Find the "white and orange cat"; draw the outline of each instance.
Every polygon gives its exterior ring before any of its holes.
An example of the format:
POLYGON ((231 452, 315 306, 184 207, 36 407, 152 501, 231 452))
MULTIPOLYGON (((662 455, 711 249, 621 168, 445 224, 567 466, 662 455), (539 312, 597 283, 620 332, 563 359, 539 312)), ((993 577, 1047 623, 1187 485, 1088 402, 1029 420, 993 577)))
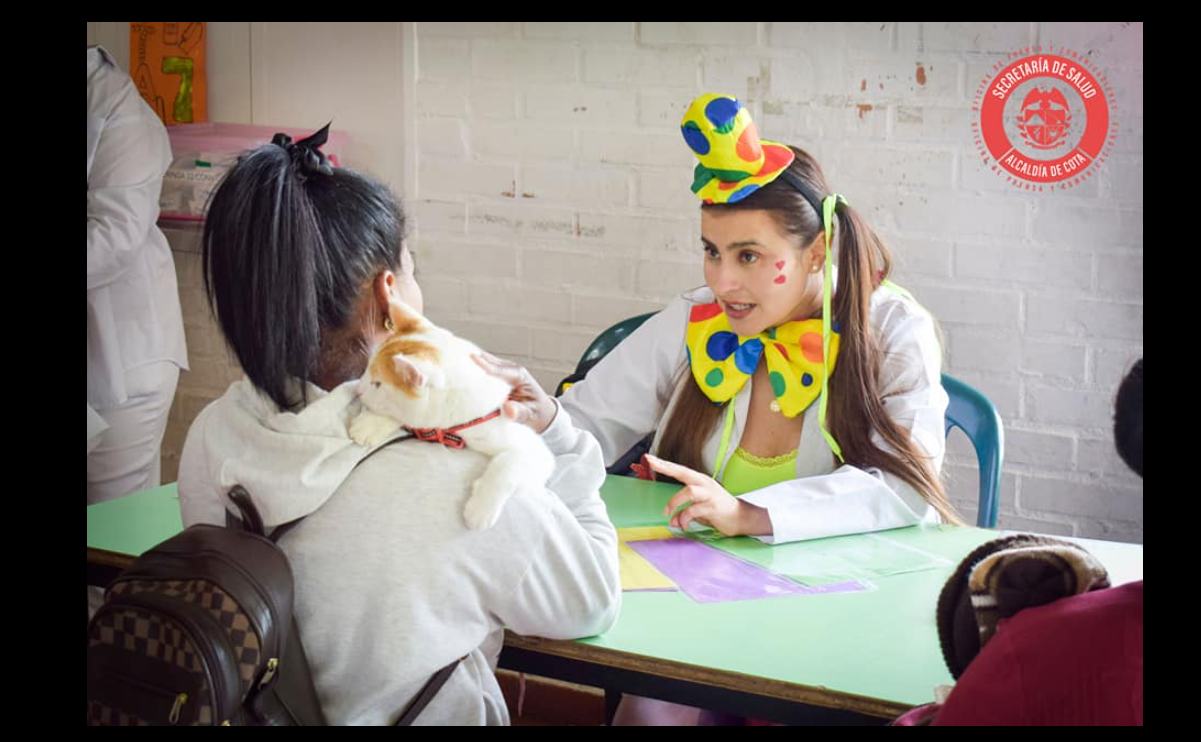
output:
MULTIPOLYGON (((478 347, 435 325, 403 304, 392 303, 389 313, 395 328, 373 355, 357 389, 364 409, 350 424, 349 435, 358 443, 372 448, 388 439, 401 427, 413 429, 449 429, 483 418, 499 410, 511 391, 508 383, 484 371, 471 357, 482 353, 478 347)), ((454 432, 469 448, 492 458, 482 475, 473 484, 463 513, 468 528, 483 529, 493 526, 510 496, 542 489, 552 474, 555 460, 538 435, 526 426, 511 421, 503 414, 454 432)))

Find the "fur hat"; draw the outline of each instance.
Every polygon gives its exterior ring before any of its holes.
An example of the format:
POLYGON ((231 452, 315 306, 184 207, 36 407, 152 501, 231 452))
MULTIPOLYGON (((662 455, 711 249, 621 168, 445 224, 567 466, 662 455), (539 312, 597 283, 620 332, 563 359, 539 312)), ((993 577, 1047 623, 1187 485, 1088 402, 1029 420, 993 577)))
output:
POLYGON ((1086 549, 1073 543, 1045 536, 1018 534, 990 541, 977 548, 962 561, 941 592, 938 603, 937 620, 942 651, 952 676, 958 679, 971 661, 994 634, 999 620, 1011 617, 1024 608, 1043 605, 1062 598, 1110 586, 1106 570, 1086 549))

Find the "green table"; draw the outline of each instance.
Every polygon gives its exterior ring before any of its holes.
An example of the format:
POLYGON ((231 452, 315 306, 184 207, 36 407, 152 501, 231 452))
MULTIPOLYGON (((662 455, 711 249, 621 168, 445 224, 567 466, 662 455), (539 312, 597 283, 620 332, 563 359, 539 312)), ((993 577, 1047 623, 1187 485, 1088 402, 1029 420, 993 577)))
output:
POLYGON ((176 483, 172 483, 87 507, 88 585, 105 585, 138 555, 182 530, 176 483))
MULTIPOLYGON (((863 555, 868 564, 874 554, 900 556, 915 567, 941 561, 936 567, 898 574, 868 575, 874 590, 710 604, 695 603, 682 593, 626 592, 618 623, 602 636, 575 641, 555 641, 508 634, 500 664, 513 669, 715 709, 791 723, 879 723, 933 698, 934 686, 953 682, 940 653, 934 611, 940 590, 959 561, 975 547, 1000 535, 997 531, 944 526, 932 528, 916 527, 833 539, 769 546, 750 538, 728 539, 724 546, 735 554, 786 573, 796 573, 828 551, 863 555)), ((661 509, 678 487, 610 476, 603 490, 612 521, 619 527, 666 524, 661 509)), ((1142 578, 1142 545, 1075 539, 1103 560, 1116 584, 1142 578)))
MULTIPOLYGON (((796 574, 831 553, 856 555, 872 586, 867 591, 700 604, 680 592, 625 592, 618 624, 603 635, 575 641, 556 641, 507 633, 501 667, 606 688, 612 700, 621 691, 790 723, 878 723, 933 698, 934 686, 952 682, 940 652, 934 614, 938 594, 957 562, 979 544, 998 536, 999 532, 967 527, 912 528, 769 547, 747 537, 722 541, 723 549, 781 572, 796 574), (920 570, 888 575, 892 564, 911 563, 920 570)), ((137 555, 182 528, 174 484, 88 507, 89 583, 102 584, 137 555)), ((601 491, 616 526, 665 525, 662 509, 677 487, 611 475, 601 491)), ((1106 565, 1115 584, 1142 578, 1142 546, 1078 539, 1106 565)))

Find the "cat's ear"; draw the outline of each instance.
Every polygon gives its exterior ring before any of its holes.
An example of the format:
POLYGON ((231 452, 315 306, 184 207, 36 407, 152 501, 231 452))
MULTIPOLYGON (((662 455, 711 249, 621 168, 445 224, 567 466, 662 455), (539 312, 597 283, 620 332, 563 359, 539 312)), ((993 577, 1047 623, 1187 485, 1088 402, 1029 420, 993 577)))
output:
POLYGON ((392 355, 392 361, 399 380, 402 386, 415 391, 424 388, 428 382, 427 376, 410 358, 403 354, 392 355))
POLYGON ((397 299, 393 299, 388 306, 388 313, 394 327, 393 333, 397 336, 402 336, 422 329, 425 323, 424 318, 410 307, 397 299))

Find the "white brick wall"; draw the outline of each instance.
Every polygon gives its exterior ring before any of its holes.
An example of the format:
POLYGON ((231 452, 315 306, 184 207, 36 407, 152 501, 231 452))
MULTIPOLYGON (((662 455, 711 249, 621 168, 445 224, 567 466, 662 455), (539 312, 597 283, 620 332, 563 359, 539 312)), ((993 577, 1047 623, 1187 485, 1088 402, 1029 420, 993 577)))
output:
MULTIPOLYGON (((381 67, 407 70, 414 102, 395 123, 415 161, 405 164, 415 249, 431 318, 491 349, 526 364, 548 389, 571 368, 591 336, 618 319, 655 309, 677 292, 701 283, 697 204, 687 190, 694 163, 679 138, 677 120, 692 97, 710 89, 735 94, 748 104, 765 137, 801 145, 820 159, 831 183, 868 217, 897 254, 897 282, 913 290, 943 323, 948 371, 987 393, 1004 416, 1009 438, 1001 508, 1001 526, 1059 533, 1142 540, 1142 481, 1126 472, 1112 451, 1109 410, 1120 374, 1142 353, 1142 67, 1142 25, 1120 23, 744 23, 456 23, 415 25, 415 65, 379 58, 381 67), (974 93, 992 64, 1019 47, 1051 41, 1087 49, 1116 91, 1120 127, 1111 156, 1095 177, 1072 189, 1041 194, 1018 190, 980 164, 971 130, 974 93)), ((977 467, 969 445, 952 440, 947 469, 954 498, 974 515, 977 467)), ((189 340, 207 356, 219 352, 220 344, 189 316, 189 340)))

